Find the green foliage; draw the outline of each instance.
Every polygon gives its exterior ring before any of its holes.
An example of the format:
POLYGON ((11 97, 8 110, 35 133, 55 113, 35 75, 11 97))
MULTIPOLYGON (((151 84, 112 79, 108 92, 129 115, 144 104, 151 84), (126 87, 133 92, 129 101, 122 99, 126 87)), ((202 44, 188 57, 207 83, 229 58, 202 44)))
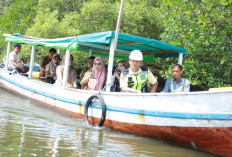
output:
POLYGON ((10 5, 16 1, 17 0, 1 0, 0 3, 0 15, 3 14, 4 14, 5 10, 10 6, 12 6, 10 5))
POLYGON ((164 14, 163 15, 166 31, 162 35, 162 39, 166 42, 179 46, 185 47, 188 51, 188 53, 184 63, 185 70, 185 74, 190 80, 192 84, 200 84, 204 83, 211 87, 227 86, 232 84, 232 68, 231 64, 232 58, 232 51, 231 47, 232 37, 231 29, 232 25, 231 13, 232 7, 231 1, 192 1, 188 0, 184 1, 174 1, 167 0, 160 2, 161 10, 164 14))
POLYGON ((118 9, 115 8, 117 8, 116 3, 111 3, 103 2, 100 0, 94 0, 84 4, 82 9, 81 10, 79 15, 76 16, 78 16, 77 19, 78 30, 80 31, 80 34, 84 34, 98 32, 113 30, 114 30, 116 25, 117 19, 118 9))
MULTIPOLYGON (((76 27, 76 16, 77 12, 75 12, 75 10, 72 5, 68 5, 66 4, 70 1, 55 0, 57 1, 49 1, 39 0, 38 3, 39 8, 37 9, 37 13, 35 18, 34 20, 34 24, 27 30, 26 35, 31 36, 33 36, 45 38, 55 38, 71 36, 78 35, 78 31, 76 27)), ((40 47, 36 47, 36 55, 35 62, 39 62, 42 57, 47 55, 49 50, 49 48, 40 47)), ((22 53, 22 56, 28 58, 27 53, 22 53)), ((25 52, 30 52, 30 47, 28 47, 25 52)), ((80 68, 83 64, 79 64, 80 68)), ((78 6, 75 7, 78 8, 78 6)), ((84 55, 79 55, 82 56, 84 55)))
POLYGON ((163 24, 160 18, 160 13, 158 9, 151 5, 151 1, 131 0, 129 0, 128 3, 125 3, 124 10, 123 19, 121 27, 122 32, 130 34, 135 35, 156 39, 160 39, 160 35, 164 30, 163 24))
POLYGON ((6 34, 19 33, 24 34, 28 27, 30 27, 33 22, 33 20, 35 13, 36 8, 37 0, 21 0, 17 1, 13 0, 4 0, 6 1, 1 1, 0 6, 5 8, 2 9, 4 10, 0 10, 0 35, 1 33, 0 40, 0 59, 5 55, 6 49, 5 37, 3 37, 3 34, 6 33, 6 34))
MULTIPOLYGON (((120 32, 147 37, 159 39, 160 34, 165 30, 159 18, 159 14, 158 10, 154 7, 149 5, 151 3, 148 1, 129 0, 124 4, 123 15, 123 19, 120 28, 120 32)), ((115 30, 117 21, 120 4, 121 4, 119 0, 114 3, 110 3, 106 1, 98 0, 94 0, 89 2, 85 3, 77 19, 80 32, 82 34, 105 31, 115 30)))

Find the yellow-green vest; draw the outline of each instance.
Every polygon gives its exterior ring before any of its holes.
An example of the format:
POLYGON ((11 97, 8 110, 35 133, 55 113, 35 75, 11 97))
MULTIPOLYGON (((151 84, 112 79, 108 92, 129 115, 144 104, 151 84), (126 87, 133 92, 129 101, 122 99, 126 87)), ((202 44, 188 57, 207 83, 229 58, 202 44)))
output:
POLYGON ((143 93, 148 92, 148 68, 144 66, 140 67, 142 71, 141 72, 137 74, 133 74, 129 75, 129 69, 124 70, 123 72, 124 76, 127 76, 128 87, 142 92, 143 93))

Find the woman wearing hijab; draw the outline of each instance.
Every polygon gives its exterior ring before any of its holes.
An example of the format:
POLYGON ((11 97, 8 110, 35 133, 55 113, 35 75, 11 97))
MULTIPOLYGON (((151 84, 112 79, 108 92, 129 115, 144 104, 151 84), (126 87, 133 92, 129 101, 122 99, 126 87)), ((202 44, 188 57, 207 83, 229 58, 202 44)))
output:
MULTIPOLYGON (((73 88, 77 88, 77 84, 76 82, 77 78, 77 74, 76 71, 73 66, 73 57, 71 54, 70 56, 69 69, 68 74, 67 87, 73 88)), ((62 86, 63 75, 64 71, 65 63, 65 55, 63 56, 62 65, 59 65, 56 70, 57 79, 55 83, 55 85, 62 86)))
POLYGON ((83 85, 84 87, 84 89, 99 91, 103 88, 106 80, 106 72, 105 65, 104 61, 102 57, 97 57, 94 59, 93 66, 92 70, 88 73, 86 73, 84 77, 80 83, 82 87, 83 85))

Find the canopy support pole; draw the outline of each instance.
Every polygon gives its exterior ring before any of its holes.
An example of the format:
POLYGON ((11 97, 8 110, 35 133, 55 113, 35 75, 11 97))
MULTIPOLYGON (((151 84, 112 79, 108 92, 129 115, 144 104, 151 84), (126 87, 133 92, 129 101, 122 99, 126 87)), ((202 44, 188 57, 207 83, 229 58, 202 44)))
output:
POLYGON ((58 54, 60 54, 60 48, 58 48, 58 54))
POLYGON ((121 4, 119 12, 117 24, 115 34, 115 38, 112 38, 111 43, 110 50, 109 59, 108 68, 108 72, 106 84, 107 85, 106 90, 108 92, 110 92, 111 86, 108 85, 111 85, 113 64, 114 57, 114 53, 117 45, 118 37, 121 21, 123 10, 124 0, 122 0, 121 3, 121 4))
MULTIPOLYGON (((113 67, 114 53, 115 42, 115 38, 112 38, 110 49, 110 53, 109 58, 108 67, 107 78, 106 85, 108 85, 112 83, 112 71, 113 67)), ((105 88, 107 89, 105 90, 109 92, 111 87, 112 86, 108 86, 105 88)))
POLYGON ((65 61, 64 70, 62 83, 62 87, 65 88, 67 83, 68 77, 69 66, 70 58, 70 53, 71 53, 70 49, 68 49, 66 50, 65 61))
POLYGON ((11 42, 8 42, 7 48, 7 52, 5 64, 6 64, 5 67, 6 70, 8 65, 9 59, 10 50, 11 46, 11 42))
POLYGON ((183 53, 179 53, 178 64, 182 65, 183 59, 183 53))
POLYGON ((7 49, 7 59, 6 57, 7 61, 9 60, 9 56, 10 52, 11 42, 8 42, 7 49))
POLYGON ((29 75, 30 80, 32 77, 33 68, 34 60, 35 51, 35 47, 33 44, 32 49, 30 61, 30 66, 29 70, 30 68, 29 75))
POLYGON ((90 58, 93 54, 93 53, 92 49, 89 49, 89 56, 90 58))

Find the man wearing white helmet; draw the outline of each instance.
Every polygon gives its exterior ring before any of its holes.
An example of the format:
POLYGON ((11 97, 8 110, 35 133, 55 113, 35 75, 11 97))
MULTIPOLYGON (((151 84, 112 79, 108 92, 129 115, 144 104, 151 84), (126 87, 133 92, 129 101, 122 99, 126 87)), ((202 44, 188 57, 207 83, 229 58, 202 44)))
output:
POLYGON ((129 60, 130 68, 125 70, 121 73, 120 80, 120 85, 121 91, 126 92, 139 93, 144 92, 142 93, 148 92, 152 92, 150 93, 156 92, 157 86, 158 86, 158 82, 157 80, 148 68, 144 66, 140 66, 142 65, 143 56, 142 52, 138 50, 135 50, 130 53, 129 60), (152 86, 150 91, 148 91, 148 83, 152 84, 150 85, 152 86))

